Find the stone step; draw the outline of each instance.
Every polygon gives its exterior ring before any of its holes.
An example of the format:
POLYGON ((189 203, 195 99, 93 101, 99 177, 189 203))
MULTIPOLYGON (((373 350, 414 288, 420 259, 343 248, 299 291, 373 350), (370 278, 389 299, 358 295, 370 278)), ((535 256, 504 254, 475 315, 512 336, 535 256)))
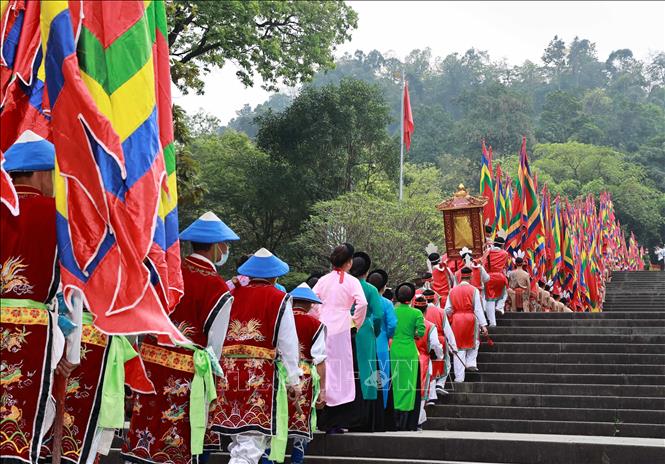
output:
POLYGON ((648 355, 654 354, 659 355, 665 354, 665 344, 651 344, 647 343, 639 344, 635 343, 627 344, 601 343, 568 343, 524 342, 520 343, 516 342, 496 342, 491 349, 487 348, 485 349, 496 352, 539 353, 638 353, 648 355))
POLYGON ((665 375, 623 374, 603 374, 591 373, 585 374, 545 373, 522 373, 500 372, 487 372, 481 371, 479 375, 478 381, 483 382, 535 383, 552 384, 594 384, 652 386, 665 386, 665 375))
MULTIPOLYGON (((665 446, 661 445, 662 440, 643 438, 563 435, 495 433, 456 431, 426 431, 420 432, 395 432, 370 434, 316 435, 308 450, 306 462, 320 464, 484 464, 494 463, 515 464, 537 463, 546 464, 633 463, 657 463, 665 459, 665 446)), ((120 464, 119 450, 115 449, 100 461, 104 464, 120 464)), ((226 453, 214 453, 210 459, 210 463, 219 464, 229 462, 226 453)))
POLYGON ((565 395, 510 393, 477 393, 457 392, 448 387, 449 394, 442 399, 445 404, 458 405, 491 406, 514 406, 534 408, 544 407, 561 408, 593 408, 616 409, 637 409, 661 411, 665 409, 665 398, 618 396, 603 396, 595 397, 575 394, 565 395))
POLYGON ((627 424, 603 422, 583 422, 539 420, 482 419, 471 418, 432 418, 425 423, 427 430, 467 430, 474 431, 534 434, 573 434, 582 435, 636 437, 657 438, 665 438, 665 425, 659 424, 627 424))
POLYGON ((618 364, 614 363, 602 364, 538 363, 503 363, 479 362, 478 366, 481 372, 486 373, 492 372, 497 373, 549 373, 572 374, 624 374, 628 375, 632 374, 665 375, 665 365, 643 364, 618 364))
POLYGON ((580 384, 560 383, 555 384, 537 383, 509 383, 479 382, 469 381, 462 383, 455 383, 454 388, 457 393, 503 393, 526 394, 567 395, 625 396, 665 398, 665 386, 643 385, 580 384))
POLYGON ((575 320, 571 319, 554 319, 550 318, 544 319, 506 319, 504 315, 497 322, 499 327, 656 327, 660 328, 665 327, 665 319, 579 319, 575 320))
POLYGON ((518 343, 532 342, 533 343, 602 343, 631 344, 665 344, 665 330, 660 334, 633 334, 627 335, 615 334, 611 335, 603 334, 523 334, 519 333, 515 334, 509 334, 495 333, 491 327, 491 337, 495 342, 518 343))
POLYGON ((526 420, 589 422, 606 422, 613 423, 617 421, 623 423, 656 424, 660 425, 665 424, 665 411, 630 409, 606 409, 582 408, 516 407, 473 405, 445 404, 428 407, 427 414, 430 421, 439 418, 499 419, 526 420))
POLYGON ((579 326, 558 327, 538 326, 498 326, 492 329, 492 338, 496 335, 521 335, 519 334, 530 335, 540 334, 549 335, 624 335, 658 335, 665 336, 665 325, 662 327, 601 327, 579 326))
POLYGON ((649 283, 638 285, 640 284, 624 283, 623 288, 619 286, 613 287, 606 292, 606 299, 617 297, 626 299, 632 296, 639 298, 654 298, 655 296, 662 295, 665 290, 665 284, 657 284, 649 283))
POLYGON ((548 312, 522 313, 524 312, 509 312, 498 316, 497 320, 500 321, 515 319, 522 321, 536 319, 541 321, 550 320, 586 320, 629 319, 665 319, 665 311, 654 310, 652 311, 608 311, 592 313, 587 312, 585 313, 563 312, 562 313, 548 312))
POLYGON ((663 311, 658 308, 652 303, 633 303, 629 304, 621 303, 609 303, 604 306, 604 312, 611 312, 615 310, 630 312, 650 312, 659 313, 663 311))
POLYGON ((318 437, 311 443, 308 451, 309 455, 341 456, 401 459, 404 463, 429 459, 488 462, 556 464, 623 463, 660 463, 665 459, 665 448, 661 440, 641 438, 603 437, 590 437, 571 435, 544 435, 442 431, 424 431, 419 433, 403 432, 368 434, 359 433, 318 437))
MULTIPOLYGON (((308 454, 305 460, 307 464, 404 464, 404 459, 380 458, 341 457, 313 456, 308 454)), ((415 459, 409 459, 408 464, 493 464, 486 462, 481 463, 468 461, 432 460, 430 459, 425 460, 415 459)), ((207 462, 211 464, 227 464, 231 458, 227 452, 211 453, 207 462)), ((103 464, 121 464, 120 449, 112 449, 108 456, 104 457, 99 461, 103 464)), ((289 462, 290 457, 287 453, 285 462, 289 462)))
POLYGON ((484 344, 477 362, 512 363, 540 363, 605 364, 609 363, 626 364, 665 364, 665 355, 649 355, 625 353, 547 353, 501 352, 486 351, 484 344))

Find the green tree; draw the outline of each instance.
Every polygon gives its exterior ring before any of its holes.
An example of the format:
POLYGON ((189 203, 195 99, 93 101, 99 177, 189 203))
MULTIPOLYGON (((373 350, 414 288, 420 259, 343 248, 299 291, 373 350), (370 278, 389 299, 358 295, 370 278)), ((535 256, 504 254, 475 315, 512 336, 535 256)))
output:
POLYGON ((344 79, 337 85, 330 84, 321 88, 307 87, 295 98, 291 106, 279 114, 270 112, 258 118, 259 130, 257 138, 258 145, 274 159, 292 166, 300 172, 299 186, 313 199, 331 198, 340 193, 352 191, 355 183, 366 179, 358 174, 365 175, 368 171, 376 171, 375 166, 385 167, 388 174, 394 169, 395 147, 386 130, 390 119, 389 110, 378 87, 353 79, 344 79))
POLYGON ((560 79, 566 66, 566 49, 565 42, 556 35, 555 35, 546 48, 541 58, 545 65, 544 67, 544 71, 551 82, 556 83, 557 88, 560 89, 560 79))
POLYGON ((497 153, 505 153, 514 151, 516 142, 524 134, 532 141, 534 137, 530 103, 526 97, 513 91, 503 84, 493 83, 474 92, 464 92, 459 98, 460 105, 463 109, 463 117, 456 123, 452 138, 452 146, 448 147, 451 153, 471 154, 475 160, 480 158, 480 141, 485 137, 497 153))
POLYGON ((190 144, 193 158, 200 163, 202 179, 207 187, 208 193, 200 204, 185 209, 180 216, 189 220, 208 210, 218 212, 241 237, 240 250, 244 252, 252 252, 263 246, 277 252, 285 250, 286 245, 299 231, 301 221, 306 218, 311 201, 299 187, 299 174, 295 167, 272 159, 262 151, 245 135, 228 129, 221 135, 215 134, 198 137, 190 144))
POLYGON ((199 93, 204 93, 202 75, 230 60, 238 66, 237 76, 247 86, 252 86, 256 75, 260 76, 266 89, 274 89, 280 80, 291 86, 310 79, 318 69, 331 68, 334 64, 333 53, 337 45, 350 39, 350 30, 357 28, 357 13, 343 1, 251 0, 244 1, 168 0, 169 33, 168 38, 172 60, 172 81, 185 93, 192 89, 199 93))
POLYGON ((320 202, 314 205, 312 214, 295 244, 300 254, 299 267, 308 271, 329 269, 328 257, 333 247, 345 241, 353 243, 357 250, 364 250, 372 257, 373 267, 386 269, 392 285, 414 278, 426 270, 426 246, 430 243, 442 243, 443 228, 441 214, 434 208, 441 199, 441 192, 438 186, 439 170, 433 167, 420 167, 406 164, 404 201, 400 203, 393 197, 388 199, 357 192, 347 193, 332 200, 320 202))
POLYGON ((236 112, 236 117, 229 122, 227 127, 236 131, 246 133, 251 139, 255 139, 258 132, 257 117, 264 115, 270 111, 277 113, 281 112, 290 106, 293 100, 292 96, 281 93, 275 93, 269 97, 267 101, 258 105, 253 109, 247 104, 240 110, 236 112))
POLYGON ((578 121, 582 113, 582 105, 576 97, 564 91, 556 91, 547 95, 546 100, 540 116, 537 133, 538 139, 542 141, 562 143, 568 141, 575 131, 578 125, 578 121))

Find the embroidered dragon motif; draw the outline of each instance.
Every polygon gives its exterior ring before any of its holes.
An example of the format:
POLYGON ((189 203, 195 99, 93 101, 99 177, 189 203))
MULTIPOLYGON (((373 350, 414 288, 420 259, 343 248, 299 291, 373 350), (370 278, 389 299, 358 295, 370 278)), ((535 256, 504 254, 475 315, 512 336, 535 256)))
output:
POLYGON ((235 318, 229 325, 226 339, 233 341, 243 341, 254 340, 258 342, 265 340, 265 336, 261 332, 261 322, 255 319, 251 319, 245 324, 235 318))
POLYGON ((9 351, 13 353, 20 351, 21 347, 26 343, 26 338, 31 332, 26 331, 25 325, 20 330, 16 329, 12 332, 8 329, 3 330, 0 336, 0 349, 9 351))
POLYGON ((24 272, 28 265, 23 263, 23 259, 20 257, 10 257, 4 262, 0 268, 0 291, 5 294, 8 293, 14 293, 18 295, 23 295, 33 293, 34 286, 29 284, 30 283, 26 277, 20 274, 24 272))

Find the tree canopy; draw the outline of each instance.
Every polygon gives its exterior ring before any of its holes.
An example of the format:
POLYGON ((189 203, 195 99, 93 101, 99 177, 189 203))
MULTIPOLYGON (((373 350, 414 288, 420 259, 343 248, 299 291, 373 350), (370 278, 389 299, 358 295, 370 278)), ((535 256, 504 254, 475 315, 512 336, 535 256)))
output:
POLYGON ((198 93, 204 93, 202 75, 217 67, 221 68, 228 60, 238 65, 237 76, 247 86, 252 86, 257 75, 263 80, 263 87, 274 90, 279 80, 290 86, 311 78, 316 71, 334 66, 333 53, 337 45, 350 39, 350 30, 357 28, 357 13, 342 0, 317 1, 277 0, 216 1, 204 0, 168 0, 169 29, 168 38, 172 61, 172 81, 185 93, 193 89, 198 93))

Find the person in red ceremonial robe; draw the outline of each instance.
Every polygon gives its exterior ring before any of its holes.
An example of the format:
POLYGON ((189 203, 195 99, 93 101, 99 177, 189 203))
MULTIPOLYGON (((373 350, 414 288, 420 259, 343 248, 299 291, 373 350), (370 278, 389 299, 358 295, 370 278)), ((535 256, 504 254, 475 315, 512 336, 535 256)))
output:
POLYGON ((465 378, 465 370, 478 371, 476 363, 480 341, 478 331, 487 336, 487 324, 481 303, 480 292, 470 284, 472 269, 465 266, 462 270, 462 281, 451 290, 444 309, 446 313, 451 319, 451 325, 457 345, 458 351, 455 356, 454 363, 455 382, 463 382, 465 378))
MULTIPOLYGON (((469 266, 472 270, 472 274, 470 283, 482 293, 484 292, 484 285, 491 279, 480 261, 473 260, 472 252, 469 248, 463 247, 460 252, 460 256, 464 264, 469 266)), ((455 277, 457 282, 461 282, 461 268, 455 272, 455 277)))
MULTIPOLYGON (((418 350, 420 382, 420 409, 418 421, 418 430, 422 430, 422 426, 427 419, 425 409, 425 405, 428 400, 432 375, 432 364, 433 360, 443 360, 443 347, 440 342, 435 324, 426 319, 424 319, 425 331, 423 336, 416 339, 416 346, 418 350)), ((422 294, 414 298, 413 307, 421 311, 424 316, 427 311, 428 307, 427 301, 422 294)))
MULTIPOLYGON (((289 419, 288 426, 289 436, 293 437, 293 443, 290 460, 291 464, 303 464, 307 445, 313 438, 313 433, 316 428, 316 407, 321 407, 325 402, 325 362, 326 357, 325 334, 325 325, 309 313, 313 305, 323 303, 312 290, 307 283, 302 283, 291 292, 293 311, 300 349, 300 367, 303 373, 300 384, 301 396, 289 397, 289 405, 288 409, 289 419)), ((261 460, 261 464, 271 464, 269 448, 264 454, 261 460)))
POLYGON ((510 259, 508 252, 503 249, 505 238, 501 236, 497 236, 492 247, 486 251, 483 257, 483 262, 485 270, 489 273, 490 279, 485 285, 484 300, 484 305, 490 327, 496 327, 496 312, 503 314, 506 300, 508 295, 507 290, 508 284, 506 272, 510 259))
POLYGON ((48 305, 55 305, 54 299, 59 283, 57 261, 56 228, 56 208, 53 193, 53 172, 55 161, 55 152, 52 144, 30 131, 26 131, 6 153, 4 167, 10 174, 19 199, 19 215, 13 216, 8 208, 0 207, 0 222, 2 229, 2 239, 0 243, 0 316, 2 380, 0 387, 0 455, 3 463, 37 463, 44 437, 53 422, 55 414, 55 404, 51 395, 55 370, 58 375, 68 376, 78 362, 80 329, 74 331, 67 339, 67 351, 64 357, 65 338, 57 323, 57 316, 48 310, 48 305))
POLYGON ((154 337, 146 337, 141 346, 140 353, 157 394, 135 394, 130 425, 121 455, 125 461, 140 463, 188 464, 198 459, 202 452, 207 423, 209 402, 217 396, 212 373, 222 374, 218 363, 229 323, 229 316, 233 299, 224 280, 217 272, 216 266, 222 266, 229 257, 229 242, 239 240, 238 236, 212 212, 207 212, 193 223, 180 234, 180 240, 191 241, 193 252, 182 263, 184 290, 183 297, 170 316, 172 321, 192 343, 188 346, 165 347, 154 337))
POLYGON ((438 253, 432 253, 427 257, 432 267, 432 272, 431 270, 432 278, 431 289, 435 291, 439 297, 441 301, 445 301, 451 288, 455 285, 455 278, 452 272, 448 267, 446 263, 438 253))
MULTIPOLYGON (((63 430, 61 444, 61 457, 70 464, 91 464, 95 462, 98 455, 108 455, 118 426, 122 428, 125 418, 125 410, 117 405, 124 403, 125 384, 135 391, 145 393, 155 393, 154 387, 147 377, 137 353, 125 336, 108 336, 99 331, 93 324, 93 315, 87 311, 82 314, 82 329, 80 359, 80 365, 71 374, 67 383, 64 407, 63 430), (106 383, 106 378, 110 379, 110 384, 106 383), (110 385, 115 384, 115 391, 110 385)), ((52 461, 53 426, 43 441, 40 460, 48 462, 52 461)))
POLYGON ((429 390, 429 402, 437 401, 438 395, 446 395, 445 384, 451 365, 448 351, 458 352, 455 337, 445 312, 436 299, 436 293, 432 290, 424 290, 423 295, 428 304, 427 310, 424 314, 425 320, 432 322, 437 327, 437 334, 439 341, 443 348, 443 358, 441 359, 432 361, 432 373, 429 390))
POLYGON ((276 278, 289 273, 289 266, 263 247, 238 268, 238 273, 250 277, 248 285, 235 288, 231 318, 222 356, 222 365, 226 376, 218 384, 218 399, 211 413, 212 430, 231 437, 229 464, 257 464, 267 447, 271 448, 270 459, 282 462, 288 434, 288 389, 292 396, 300 396, 299 344, 290 296, 275 287, 276 278))

